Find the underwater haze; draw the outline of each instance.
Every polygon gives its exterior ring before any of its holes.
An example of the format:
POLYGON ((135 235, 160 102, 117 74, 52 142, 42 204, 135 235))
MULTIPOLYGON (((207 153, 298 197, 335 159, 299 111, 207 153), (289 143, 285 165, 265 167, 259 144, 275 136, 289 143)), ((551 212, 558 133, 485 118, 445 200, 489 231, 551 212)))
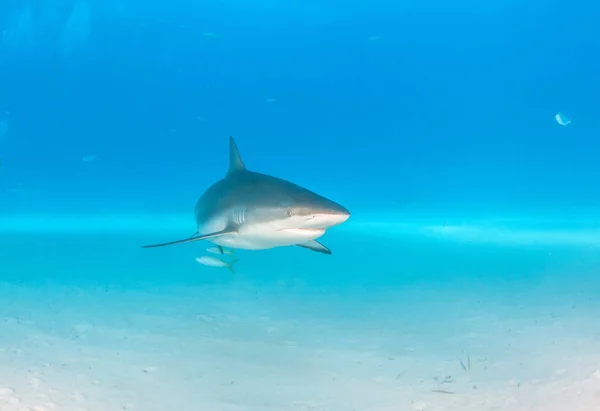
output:
MULTIPOLYGON (((185 0, 1 0, 0 9, 0 411, 204 410, 209 411, 526 411, 594 411, 600 407, 600 185, 600 105, 600 2, 479 1, 185 0), (229 174, 231 135, 248 170, 291 181, 347 208, 352 216, 316 239, 331 255, 311 243, 256 250, 217 246, 219 237, 147 250, 141 246, 183 239, 206 228, 196 218, 194 206, 204 191, 229 174)), ((272 190, 245 189, 245 193, 275 203, 272 190)), ((229 216, 239 223, 238 237, 250 213, 229 216)))

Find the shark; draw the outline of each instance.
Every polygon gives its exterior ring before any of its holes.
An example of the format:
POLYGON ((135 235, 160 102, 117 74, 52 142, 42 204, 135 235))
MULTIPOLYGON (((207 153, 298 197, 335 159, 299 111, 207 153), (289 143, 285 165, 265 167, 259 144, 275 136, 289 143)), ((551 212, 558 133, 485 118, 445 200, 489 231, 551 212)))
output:
POLYGON ((229 137, 229 168, 225 177, 211 185, 199 198, 194 209, 197 231, 191 236, 180 240, 157 244, 141 246, 145 248, 160 247, 206 240, 220 247, 254 250, 261 250, 285 246, 296 246, 326 254, 331 254, 331 250, 317 240, 330 228, 341 224, 349 219, 350 213, 346 208, 327 198, 291 182, 269 175, 251 171, 245 167, 234 139, 229 137))

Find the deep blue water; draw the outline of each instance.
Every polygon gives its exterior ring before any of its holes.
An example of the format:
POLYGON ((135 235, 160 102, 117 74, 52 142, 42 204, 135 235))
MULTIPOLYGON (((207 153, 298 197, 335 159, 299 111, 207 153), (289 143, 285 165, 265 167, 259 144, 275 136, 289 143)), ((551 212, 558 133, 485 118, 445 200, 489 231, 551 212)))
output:
POLYGON ((445 209, 456 207, 508 209, 584 206, 594 206, 600 196, 594 182, 598 178, 597 153, 599 80, 598 5, 592 2, 505 2, 492 4, 421 2, 214 2, 66 1, 53 2, 25 1, 2 2, 0 16, 4 39, 0 54, 0 110, 9 111, 10 127, 0 147, 2 158, 2 211, 15 212, 133 210, 183 212, 190 209, 201 191, 226 171, 227 136, 234 134, 249 168, 285 177, 341 201, 353 210, 392 210, 413 203, 445 209), (574 119, 571 127, 559 127, 552 117, 560 110, 574 119), (82 164, 81 158, 97 154, 97 162, 82 164), (19 187, 33 194, 10 192, 19 187))

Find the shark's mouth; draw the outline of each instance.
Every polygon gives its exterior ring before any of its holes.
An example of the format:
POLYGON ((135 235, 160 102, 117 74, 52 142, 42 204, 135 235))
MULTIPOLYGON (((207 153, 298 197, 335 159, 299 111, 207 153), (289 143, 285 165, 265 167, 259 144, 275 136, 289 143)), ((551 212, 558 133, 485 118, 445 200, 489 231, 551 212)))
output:
POLYGON ((286 238, 292 242, 301 242, 304 240, 311 240, 320 237, 325 233, 325 229, 319 228, 290 228, 278 230, 278 235, 275 237, 286 238))
POLYGON ((323 228, 287 228, 283 229, 277 230, 281 232, 290 231, 312 233, 317 233, 325 231, 325 229, 323 228))

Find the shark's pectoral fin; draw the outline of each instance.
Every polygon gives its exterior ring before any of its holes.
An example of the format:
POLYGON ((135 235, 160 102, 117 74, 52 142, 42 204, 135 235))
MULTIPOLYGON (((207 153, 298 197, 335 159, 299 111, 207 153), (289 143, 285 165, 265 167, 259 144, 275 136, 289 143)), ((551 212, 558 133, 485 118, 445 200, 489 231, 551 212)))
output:
POLYGON ((308 249, 318 252, 330 255, 331 254, 332 254, 330 250, 322 244, 315 240, 311 240, 311 241, 304 243, 300 244, 296 244, 297 246, 308 249))
POLYGON ((238 232, 233 228, 226 228, 226 229, 216 232, 197 236, 193 236, 185 239, 164 243, 159 244, 149 245, 142 246, 142 248, 149 248, 166 246, 191 242, 208 239, 219 236, 228 234, 232 234, 238 232))

